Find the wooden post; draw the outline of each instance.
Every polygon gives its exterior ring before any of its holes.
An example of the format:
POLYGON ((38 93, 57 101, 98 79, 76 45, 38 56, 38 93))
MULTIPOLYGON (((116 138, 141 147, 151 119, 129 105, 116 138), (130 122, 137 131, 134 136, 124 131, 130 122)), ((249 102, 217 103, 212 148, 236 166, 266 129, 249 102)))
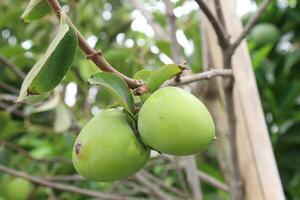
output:
MULTIPOLYGON (((268 132, 253 71, 246 43, 243 41, 234 54, 232 61, 232 67, 235 79, 234 90, 234 99, 237 124, 236 123, 238 153, 240 170, 242 177, 245 190, 245 199, 250 200, 281 200, 285 199, 281 183, 268 132)), ((204 56, 205 60, 209 67, 214 66, 222 67, 222 55, 214 31, 208 21, 203 17, 204 21, 202 24, 204 31, 201 32, 205 37, 206 41, 204 41, 206 55, 204 56)), ((231 38, 235 38, 242 32, 241 20, 237 17, 235 7, 235 0, 221 0, 221 6, 224 14, 225 24, 231 38)), ((221 125, 227 117, 217 109, 222 109, 222 102, 215 99, 223 96, 218 89, 219 94, 215 95, 213 99, 209 99, 208 104, 215 118, 217 125, 221 125)), ((225 134, 221 134, 220 140, 217 145, 220 153, 219 159, 228 158, 228 148, 226 148, 226 130, 225 134)), ((226 180, 230 179, 230 167, 227 160, 224 164, 220 164, 225 175, 226 180)), ((214 8, 214 1, 208 0, 206 2, 212 10, 214 8)), ((210 83, 217 85, 221 80, 210 83)), ((217 127, 217 131, 222 131, 222 127, 217 127)))

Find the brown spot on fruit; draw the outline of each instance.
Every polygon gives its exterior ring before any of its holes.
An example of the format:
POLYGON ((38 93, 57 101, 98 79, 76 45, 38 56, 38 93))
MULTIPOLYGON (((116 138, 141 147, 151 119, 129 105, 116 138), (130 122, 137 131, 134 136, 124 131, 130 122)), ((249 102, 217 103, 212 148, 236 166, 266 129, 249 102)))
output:
POLYGON ((75 151, 77 155, 80 153, 81 145, 82 145, 81 142, 77 142, 75 146, 75 151))

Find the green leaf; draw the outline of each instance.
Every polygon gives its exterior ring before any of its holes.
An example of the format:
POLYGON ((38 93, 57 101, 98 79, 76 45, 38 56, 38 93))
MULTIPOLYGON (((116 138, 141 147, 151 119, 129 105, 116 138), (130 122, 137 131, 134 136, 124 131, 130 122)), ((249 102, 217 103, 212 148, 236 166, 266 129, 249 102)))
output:
POLYGON ((108 62, 116 69, 120 72, 128 76, 132 77, 137 70, 141 69, 141 66, 135 61, 136 59, 137 52, 133 49, 135 48, 110 48, 109 50, 105 51, 105 57, 108 62))
MULTIPOLYGON (((49 92, 45 92, 47 93, 37 94, 39 95, 33 95, 25 96, 24 99, 20 100, 23 102, 25 102, 29 104, 34 104, 41 101, 46 99, 49 95, 49 92)), ((17 102, 19 102, 19 99, 17 99, 17 102)))
POLYGON ((271 51, 273 47, 273 45, 271 44, 264 46, 261 48, 255 53, 254 53, 252 58, 253 66, 254 69, 257 69, 267 57, 271 51))
POLYGON ((157 48, 158 47, 160 50, 162 52, 166 54, 170 57, 172 57, 172 51, 170 43, 168 40, 160 40, 156 41, 157 48))
POLYGON ((43 17, 49 13, 50 13, 51 9, 46 0, 31 0, 28 4, 25 10, 21 16, 21 20, 22 19, 28 22, 32 21, 37 20, 43 17))
POLYGON ((290 72, 293 66, 297 66, 296 64, 299 62, 300 58, 300 50, 296 50, 292 52, 288 54, 287 54, 284 66, 283 74, 286 76, 289 75, 290 72))
POLYGON ((112 95, 116 98, 117 102, 121 105, 129 112, 133 114, 135 110, 135 107, 133 97, 127 85, 124 80, 121 79, 121 78, 114 74, 105 72, 100 72, 93 75, 92 75, 88 81, 91 84, 100 85, 104 87, 110 91, 112 95))
POLYGON ((4 111, 0 111, 0 132, 4 131, 8 126, 10 119, 10 115, 9 113, 4 111))
POLYGON ((96 65, 89 60, 83 59, 84 60, 80 60, 78 66, 79 72, 83 80, 88 80, 89 77, 94 74, 101 71, 96 65))
POLYGON ((19 8, 14 8, 12 9, 11 9, 1 13, 0 28, 1 29, 2 29, 10 25, 15 23, 18 19, 20 15, 22 12, 23 11, 19 8))
POLYGON ((16 44, 18 45, 12 45, 14 46, 8 45, 4 45, 0 47, 0 54, 3 56, 8 57, 12 57, 18 55, 24 54, 26 52, 24 48, 21 47, 21 45, 16 44))
POLYGON ((149 77, 152 72, 152 71, 147 69, 143 69, 139 71, 134 75, 133 79, 147 81, 149 77))
POLYGON ((34 95, 39 96, 50 91, 58 85, 65 75, 69 69, 75 57, 77 49, 77 37, 74 29, 69 26, 66 21, 64 13, 61 13, 61 17, 59 26, 56 35, 49 46, 44 55, 40 58, 27 75, 22 85, 21 89, 20 94, 17 100, 19 102, 28 102, 26 97, 34 95))
POLYGON ((178 65, 174 64, 168 64, 152 72, 148 79, 147 84, 146 84, 150 90, 152 92, 153 92, 159 88, 165 81, 182 72, 182 70, 178 65))
POLYGON ((7 139, 13 137, 18 134, 24 130, 23 123, 23 122, 15 120, 11 120, 13 121, 9 121, 6 128, 4 129, 6 130, 1 131, 0 134, 0 140, 3 139, 7 139))

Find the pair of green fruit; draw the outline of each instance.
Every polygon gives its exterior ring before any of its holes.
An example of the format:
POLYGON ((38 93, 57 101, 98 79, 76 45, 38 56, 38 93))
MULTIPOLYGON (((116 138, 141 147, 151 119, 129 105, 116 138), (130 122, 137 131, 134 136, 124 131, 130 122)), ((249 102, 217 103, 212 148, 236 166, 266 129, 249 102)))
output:
POLYGON ((73 151, 73 163, 75 168, 81 175, 90 180, 101 181, 113 181, 127 177, 139 171, 146 163, 150 155, 150 151, 149 147, 163 153, 180 156, 194 154, 205 148, 211 143, 215 136, 215 129, 212 117, 206 107, 193 95, 179 88, 173 87, 165 87, 157 91, 150 96, 143 105, 139 113, 138 120, 138 128, 139 136, 137 136, 128 122, 127 114, 123 111, 116 109, 111 109, 105 110, 96 115, 83 129, 80 133, 75 143, 73 151))

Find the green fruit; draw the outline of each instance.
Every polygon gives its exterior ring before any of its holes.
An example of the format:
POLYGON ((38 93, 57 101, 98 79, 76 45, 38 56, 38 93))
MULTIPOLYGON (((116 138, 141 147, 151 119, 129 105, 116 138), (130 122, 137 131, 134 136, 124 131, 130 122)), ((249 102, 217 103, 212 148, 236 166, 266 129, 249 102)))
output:
POLYGON ((215 129, 213 120, 208 110, 201 101, 191 94, 179 88, 173 87, 166 87, 158 90, 149 97, 143 105, 139 113, 138 122, 138 129, 144 143, 147 144, 154 149, 160 152, 180 156, 194 154, 205 148, 211 143, 215 136, 215 129))
POLYGON ((6 200, 25 200, 31 192, 33 188, 33 185, 28 181, 24 179, 20 178, 13 178, 11 179, 7 177, 5 177, 1 185, 1 193, 6 200))
POLYGON ((108 109, 97 114, 94 118, 90 120, 80 133, 75 143, 73 150, 73 163, 75 168, 81 175, 90 180, 101 181, 112 181, 124 178, 134 174, 144 166, 149 158, 150 150, 142 145, 136 137, 134 132, 128 123, 126 113, 117 109, 108 109))
POLYGON ((273 44, 277 42, 280 36, 280 32, 277 27, 272 24, 266 23, 260 23, 253 28, 251 32, 251 37, 253 41, 259 45, 262 45, 273 44))

